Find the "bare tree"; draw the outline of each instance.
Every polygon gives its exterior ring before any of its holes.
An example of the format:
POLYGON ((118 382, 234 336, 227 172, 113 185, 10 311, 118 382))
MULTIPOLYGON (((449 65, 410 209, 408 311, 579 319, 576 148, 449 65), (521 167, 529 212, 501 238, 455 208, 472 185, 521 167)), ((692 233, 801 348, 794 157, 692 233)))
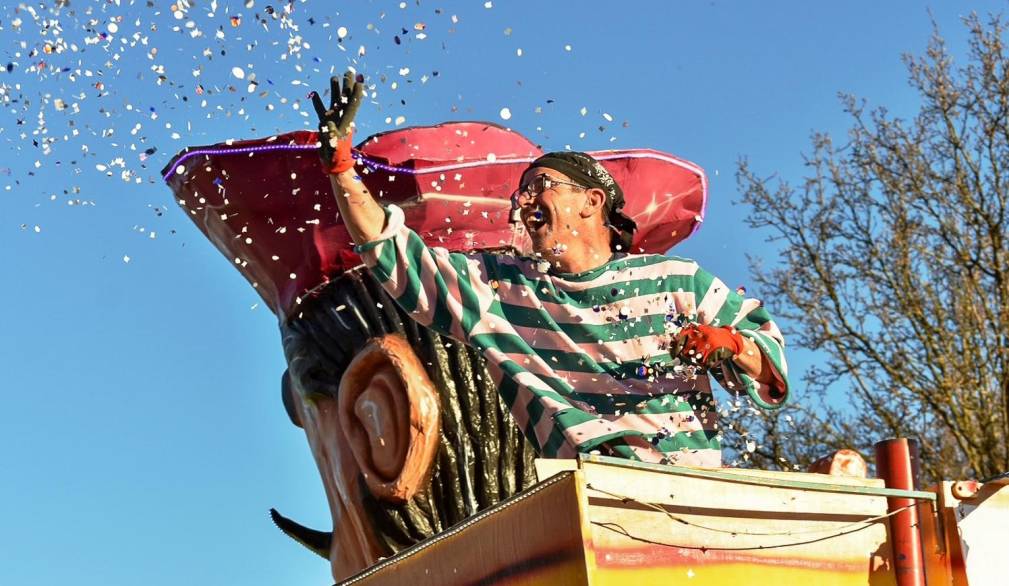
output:
POLYGON ((921 443, 922 469, 927 479, 991 476, 1009 469, 1009 255, 1006 209, 1009 190, 1009 64, 1001 16, 982 19, 975 14, 963 19, 970 33, 966 64, 956 65, 936 28, 924 56, 904 56, 910 83, 920 96, 920 111, 909 121, 892 115, 884 108, 868 110, 864 102, 845 94, 841 99, 853 122, 842 147, 825 134, 813 135, 811 152, 805 161, 809 173, 798 186, 759 177, 743 159, 736 176, 754 227, 768 230, 782 252, 779 264, 757 271, 755 278, 786 324, 789 343, 816 350, 829 358, 804 376, 805 408, 768 416, 750 415, 750 434, 759 437, 753 458, 803 464, 831 447, 852 447, 871 457, 871 443, 887 437, 917 437, 921 443), (832 386, 844 400, 810 408, 832 386))

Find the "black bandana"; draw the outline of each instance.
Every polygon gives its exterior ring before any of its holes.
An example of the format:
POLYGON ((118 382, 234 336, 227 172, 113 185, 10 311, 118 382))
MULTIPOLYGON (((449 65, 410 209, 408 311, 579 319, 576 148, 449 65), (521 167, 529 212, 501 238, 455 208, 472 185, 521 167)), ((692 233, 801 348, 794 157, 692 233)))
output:
POLYGON ((586 153, 570 151, 546 153, 530 164, 529 168, 542 167, 561 172, 575 182, 588 188, 601 188, 607 195, 609 212, 607 219, 608 225, 619 234, 619 238, 614 241, 611 248, 629 253, 633 233, 636 229, 636 223, 622 212, 625 203, 623 191, 610 174, 598 161, 586 153))

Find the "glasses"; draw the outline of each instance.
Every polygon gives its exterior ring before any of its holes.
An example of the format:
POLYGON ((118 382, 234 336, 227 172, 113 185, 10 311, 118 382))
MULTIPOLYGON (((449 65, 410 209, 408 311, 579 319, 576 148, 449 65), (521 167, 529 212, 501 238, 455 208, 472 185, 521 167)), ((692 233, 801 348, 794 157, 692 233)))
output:
POLYGON ((564 181, 553 178, 546 174, 540 174, 535 177, 524 186, 515 191, 512 195, 512 199, 513 207, 517 207, 526 199, 533 199, 545 191, 549 190, 561 185, 566 185, 580 189, 586 189, 586 187, 572 182, 564 181))

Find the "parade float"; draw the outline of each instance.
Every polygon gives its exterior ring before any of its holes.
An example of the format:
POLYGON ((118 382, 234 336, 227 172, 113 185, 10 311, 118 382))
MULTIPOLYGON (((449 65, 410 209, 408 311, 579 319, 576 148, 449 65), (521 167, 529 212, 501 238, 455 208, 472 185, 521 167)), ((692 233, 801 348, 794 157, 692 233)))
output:
MULTIPOLYGON (((945 481, 924 490, 917 485, 915 445, 908 440, 891 440, 877 445, 875 478, 868 478, 863 459, 850 451, 829 455, 806 473, 651 465, 587 454, 578 460, 539 460, 510 418, 477 352, 412 321, 364 269, 339 218, 328 178, 321 172, 315 132, 300 131, 261 139, 190 148, 180 152, 162 172, 180 207, 276 313, 288 368, 281 378, 281 396, 290 422, 303 429, 319 469, 332 515, 332 530, 314 531, 271 510, 279 529, 329 561, 335 581, 351 584, 720 584, 757 583, 911 585, 1004 585, 1009 575, 1009 556, 1000 555, 1009 532, 1009 478, 945 481)), ((365 139, 356 150, 362 180, 379 199, 402 207, 408 224, 430 245, 456 251, 529 252, 529 239, 509 221, 510 197, 523 170, 542 150, 519 134, 489 123, 469 122, 398 130, 365 139)), ((653 149, 627 149, 592 153, 625 189, 627 214, 638 224, 631 252, 664 253, 701 227, 708 189, 701 167, 653 149)))

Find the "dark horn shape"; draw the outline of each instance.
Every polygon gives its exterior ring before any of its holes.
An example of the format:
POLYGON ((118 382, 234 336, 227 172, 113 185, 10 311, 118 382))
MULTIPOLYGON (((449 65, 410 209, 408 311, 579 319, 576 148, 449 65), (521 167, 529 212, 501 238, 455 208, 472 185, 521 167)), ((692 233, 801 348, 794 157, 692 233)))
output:
POLYGON ((329 560, 332 541, 332 533, 319 531, 311 529, 283 516, 276 509, 270 508, 270 515, 275 525, 284 533, 324 559, 329 560))

